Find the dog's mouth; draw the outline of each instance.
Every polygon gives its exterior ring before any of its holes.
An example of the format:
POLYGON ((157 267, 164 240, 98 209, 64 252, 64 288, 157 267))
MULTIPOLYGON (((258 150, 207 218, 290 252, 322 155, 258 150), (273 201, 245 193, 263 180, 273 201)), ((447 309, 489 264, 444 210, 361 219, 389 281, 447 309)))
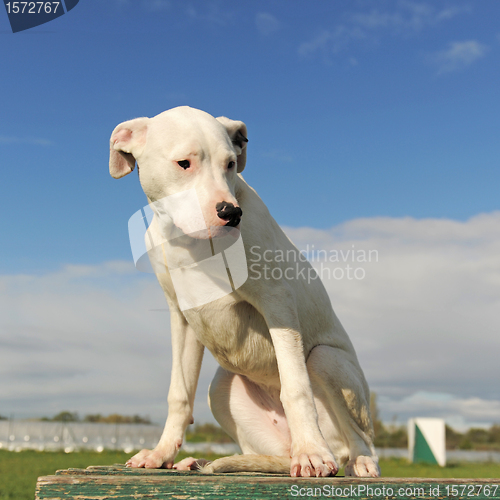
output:
MULTIPOLYGON (((129 221, 129 232, 134 260, 137 268, 146 272, 153 272, 160 273, 165 272, 162 266, 166 265, 173 269, 208 260, 217 256, 234 245, 241 238, 240 227, 240 217, 236 217, 232 214, 223 213, 229 220, 220 217, 214 221, 215 225, 209 225, 206 220, 199 204, 179 203, 180 196, 174 195, 168 200, 158 202, 150 201, 148 205, 134 214, 129 221)), ((190 193, 182 193, 182 198, 191 197, 195 203, 197 199, 190 193)))
POLYGON ((192 232, 188 234, 183 233, 179 230, 178 235, 174 238, 168 238, 168 245, 162 245, 162 250, 168 266, 170 270, 182 267, 187 268, 194 264, 199 265, 204 261, 209 267, 214 265, 212 258, 218 259, 222 253, 234 246, 234 245, 241 236, 240 232, 237 228, 229 226, 219 226, 217 227, 211 227, 205 230, 192 232))
POLYGON ((164 237, 169 240, 180 238, 191 238, 197 240, 203 240, 211 238, 216 238, 225 236, 230 233, 232 229, 233 229, 239 233, 241 224, 241 219, 235 220, 233 219, 224 225, 213 225, 200 229, 192 230, 191 228, 196 225, 187 223, 181 224, 174 219, 170 219, 167 224, 162 224, 165 233, 164 237))
POLYGON ((172 225, 175 229, 168 235, 164 235, 168 241, 172 242, 175 240, 178 244, 189 245, 189 240, 203 240, 223 238, 230 234, 240 234, 240 222, 235 226, 228 224, 221 226, 211 226, 208 228, 200 230, 188 232, 174 223, 172 225))
POLYGON ((209 230, 210 234, 210 237, 215 238, 220 236, 224 236, 230 233, 231 233, 232 228, 233 229, 239 233, 240 229, 240 224, 241 220, 239 220, 236 224, 232 223, 228 223, 222 226, 210 226, 209 230))
POLYGON ((203 240, 226 235, 229 228, 239 229, 242 215, 242 210, 237 204, 230 201, 219 202, 215 205, 216 215, 214 219, 207 217, 202 208, 195 189, 190 189, 152 202, 150 201, 151 208, 155 214, 163 237, 169 241, 179 238, 185 241, 187 237, 193 240, 203 240))

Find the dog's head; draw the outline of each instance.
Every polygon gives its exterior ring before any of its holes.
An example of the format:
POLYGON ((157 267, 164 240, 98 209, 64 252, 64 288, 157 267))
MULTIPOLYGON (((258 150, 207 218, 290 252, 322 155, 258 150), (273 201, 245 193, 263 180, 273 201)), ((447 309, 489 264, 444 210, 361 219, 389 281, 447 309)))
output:
POLYGON ((242 213, 235 196, 236 175, 244 170, 246 159, 247 131, 244 123, 223 117, 216 118, 202 111, 188 107, 179 107, 164 112, 152 118, 139 118, 121 123, 113 131, 110 141, 110 173, 116 179, 131 173, 137 163, 141 185, 154 211, 159 214, 168 212, 175 226, 185 234, 192 234, 208 227, 213 232, 219 227, 227 226, 238 227, 242 213))

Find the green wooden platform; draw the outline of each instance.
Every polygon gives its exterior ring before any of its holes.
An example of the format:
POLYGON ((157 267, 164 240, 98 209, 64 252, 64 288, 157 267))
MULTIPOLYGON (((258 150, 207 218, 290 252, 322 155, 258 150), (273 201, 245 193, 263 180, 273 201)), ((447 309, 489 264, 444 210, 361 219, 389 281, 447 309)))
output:
POLYGON ((275 499, 339 498, 356 500, 403 499, 500 499, 500 479, 445 479, 389 478, 366 479, 338 477, 326 478, 293 478, 282 475, 258 474, 253 473, 202 475, 196 472, 183 472, 161 469, 131 469, 121 465, 108 466, 92 466, 85 469, 58 470, 55 475, 39 477, 36 490, 36 500, 63 499, 93 500, 158 499, 193 500, 228 499, 248 500, 275 499))

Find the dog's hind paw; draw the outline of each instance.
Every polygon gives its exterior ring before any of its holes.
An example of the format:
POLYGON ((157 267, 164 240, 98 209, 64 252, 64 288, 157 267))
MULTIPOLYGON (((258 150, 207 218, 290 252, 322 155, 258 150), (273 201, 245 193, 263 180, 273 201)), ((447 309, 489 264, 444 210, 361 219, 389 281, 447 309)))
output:
POLYGON ((372 457, 360 455, 354 459, 348 462, 345 468, 345 476, 366 477, 380 477, 381 473, 377 462, 372 457))
POLYGON ((205 459, 201 458, 200 459, 196 459, 192 457, 189 457, 184 459, 173 465, 174 469, 185 471, 186 470, 198 470, 210 463, 210 462, 205 459))

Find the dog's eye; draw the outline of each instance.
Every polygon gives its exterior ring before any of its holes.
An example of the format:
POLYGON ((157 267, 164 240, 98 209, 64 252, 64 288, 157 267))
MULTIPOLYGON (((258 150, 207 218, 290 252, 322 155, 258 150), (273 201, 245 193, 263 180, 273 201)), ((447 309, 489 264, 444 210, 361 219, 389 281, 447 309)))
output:
POLYGON ((234 161, 230 161, 228 164, 228 167, 226 168, 231 169, 235 166, 235 162, 234 161))
POLYGON ((177 162, 179 166, 186 170, 187 169, 190 167, 190 163, 189 160, 182 160, 177 162))

